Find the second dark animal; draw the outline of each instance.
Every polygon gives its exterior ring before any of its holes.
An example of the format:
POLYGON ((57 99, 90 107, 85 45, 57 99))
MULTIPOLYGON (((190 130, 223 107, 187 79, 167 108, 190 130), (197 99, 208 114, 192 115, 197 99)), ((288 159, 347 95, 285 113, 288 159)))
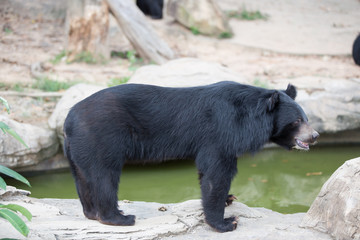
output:
POLYGON ((352 56, 354 60, 354 62, 358 65, 360 65, 360 33, 355 40, 353 44, 352 52, 352 56))
POLYGON ((162 19, 163 17, 163 9, 164 1, 162 0, 137 0, 136 3, 139 8, 145 15, 149 15, 151 18, 156 19, 162 19))

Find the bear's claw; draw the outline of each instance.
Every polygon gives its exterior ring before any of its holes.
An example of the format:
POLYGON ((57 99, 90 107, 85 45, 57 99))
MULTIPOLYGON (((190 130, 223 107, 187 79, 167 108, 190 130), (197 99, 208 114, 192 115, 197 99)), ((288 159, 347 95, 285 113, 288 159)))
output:
POLYGON ((229 195, 228 196, 226 202, 226 206, 227 206, 231 205, 234 200, 237 200, 237 197, 231 194, 229 195))

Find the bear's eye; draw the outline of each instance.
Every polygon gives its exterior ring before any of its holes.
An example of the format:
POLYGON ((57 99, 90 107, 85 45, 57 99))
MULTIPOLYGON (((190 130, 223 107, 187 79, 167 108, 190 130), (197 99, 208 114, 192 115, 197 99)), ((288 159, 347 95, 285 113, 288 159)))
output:
POLYGON ((297 119, 296 121, 291 124, 295 127, 296 127, 300 125, 301 121, 301 119, 297 119))

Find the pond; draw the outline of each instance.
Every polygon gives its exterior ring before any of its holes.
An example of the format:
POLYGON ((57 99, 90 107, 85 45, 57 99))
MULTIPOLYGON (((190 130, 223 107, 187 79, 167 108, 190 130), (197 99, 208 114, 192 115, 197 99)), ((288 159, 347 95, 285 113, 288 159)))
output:
MULTIPOLYGON (((360 146, 332 146, 330 147, 314 147, 309 152, 287 151, 279 148, 265 149, 255 155, 247 155, 238 159, 238 173, 232 182, 231 193, 237 196, 239 201, 253 207, 265 207, 283 213, 306 212, 319 192, 322 186, 335 170, 347 160, 360 156, 360 146)), ((128 165, 124 168, 119 189, 119 199, 124 199, 136 201, 151 201, 165 203, 179 202, 191 199, 197 199, 201 197, 197 172, 194 162, 189 160, 171 161, 159 164, 153 164, 136 166, 128 165)), ((77 198, 74 182, 69 170, 64 172, 48 173, 31 177, 27 177, 33 188, 28 188, 20 183, 7 178, 7 184, 32 191, 31 197, 40 198, 77 198)))

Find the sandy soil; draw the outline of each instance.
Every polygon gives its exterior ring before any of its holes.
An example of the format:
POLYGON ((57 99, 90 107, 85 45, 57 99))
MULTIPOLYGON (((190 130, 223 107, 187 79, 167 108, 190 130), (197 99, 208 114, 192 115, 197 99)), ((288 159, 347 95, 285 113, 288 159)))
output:
MULTIPOLYGON (((221 40, 193 34, 173 21, 168 17, 160 21, 150 20, 158 33, 170 46, 175 52, 178 57, 195 57, 205 60, 218 62, 243 75, 250 80, 265 82, 277 79, 285 79, 303 76, 319 76, 339 79, 360 78, 360 67, 355 65, 350 55, 352 42, 360 28, 360 0, 345 0, 340 3, 334 0, 304 1, 293 1, 283 0, 274 2, 269 0, 260 1, 240 0, 217 1, 223 10, 235 10, 245 6, 250 10, 257 10, 269 15, 269 20, 243 21, 235 19, 230 19, 230 24, 235 34, 232 39, 221 40)), ((64 49, 66 39, 63 22, 20 17, 0 6, 0 91, 29 88, 25 91, 37 91, 30 88, 36 81, 36 74, 31 70, 31 66, 40 62, 44 63, 43 68, 38 71, 41 75, 59 81, 105 84, 109 83, 110 79, 131 76, 132 72, 128 59, 113 58, 105 64, 90 65, 83 63, 66 64, 64 61, 54 65, 49 62, 64 49)), ((56 101, 52 99, 30 100, 35 102, 26 107, 28 114, 21 109, 23 98, 7 96, 8 100, 14 106, 12 116, 19 121, 34 122, 38 123, 40 119, 45 119, 50 113, 56 101), (39 109, 44 105, 44 101, 48 105, 45 112, 39 109)), ((117 29, 115 21, 113 21, 110 37, 110 45, 112 50, 121 51, 132 50, 131 46, 122 35, 121 30, 117 29)))

